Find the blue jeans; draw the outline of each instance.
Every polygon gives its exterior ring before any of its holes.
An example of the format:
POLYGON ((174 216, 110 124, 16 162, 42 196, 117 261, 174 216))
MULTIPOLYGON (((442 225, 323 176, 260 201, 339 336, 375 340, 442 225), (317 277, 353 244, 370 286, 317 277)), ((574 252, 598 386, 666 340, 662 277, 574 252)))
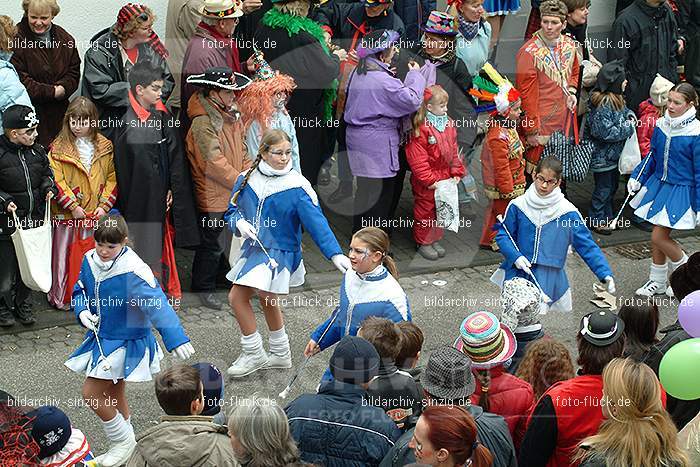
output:
POLYGON ((615 213, 613 211, 613 199, 618 187, 620 174, 617 168, 607 171, 593 173, 595 185, 593 190, 589 215, 592 222, 590 227, 594 228, 599 227, 603 227, 609 222, 613 220, 615 213))

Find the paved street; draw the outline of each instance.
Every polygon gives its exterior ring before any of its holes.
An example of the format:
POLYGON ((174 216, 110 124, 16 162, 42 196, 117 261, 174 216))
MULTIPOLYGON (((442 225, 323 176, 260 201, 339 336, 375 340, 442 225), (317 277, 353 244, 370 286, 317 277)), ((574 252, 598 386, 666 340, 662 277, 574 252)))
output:
MULTIPOLYGON (((63 361, 81 340, 83 333, 79 326, 71 325, 0 337, 0 388, 28 401, 60 405, 72 419, 73 423, 87 433, 95 451, 101 452, 107 445, 97 417, 83 405, 79 397, 82 377, 63 367, 63 361)), ((491 265, 403 277, 399 280, 409 296, 414 320, 426 333, 422 364, 437 346, 451 343, 456 336, 459 323, 468 313, 481 309, 498 311, 498 289, 488 281, 495 266, 491 265), (437 280, 447 281, 443 287, 432 284, 437 280)), ((197 351, 192 361, 211 361, 224 371, 239 353, 239 333, 229 312, 215 312, 185 304, 180 315, 197 351)), ((332 309, 331 305, 336 299, 340 275, 329 277, 336 283, 333 287, 320 290, 295 292, 289 295, 284 307, 287 329, 292 338, 293 357, 295 366, 301 362, 303 350, 310 332, 332 309)), ((575 337, 581 315, 596 309, 589 301, 594 277, 577 255, 570 255, 568 262, 568 273, 574 288, 574 311, 571 315, 551 314, 543 317, 544 330, 550 335, 565 342, 575 356, 575 337)), ((253 395, 275 397, 285 386, 292 371, 266 371, 238 381, 227 379, 226 386, 227 409, 245 397, 253 395)), ((604 250, 615 272, 620 302, 631 296, 634 290, 646 280, 650 260, 625 258, 613 246, 604 250)), ((156 423, 161 413, 154 396, 152 383, 134 383, 128 385, 128 394, 137 433, 156 423)), ((303 392, 314 391, 331 353, 325 352, 313 358, 290 395, 290 400, 303 392)), ((671 323, 675 318, 676 303, 661 300, 662 326, 671 323)), ((682 239, 683 248, 689 252, 700 250, 700 237, 682 239)), ((172 365, 177 359, 168 356, 163 365, 172 365)))

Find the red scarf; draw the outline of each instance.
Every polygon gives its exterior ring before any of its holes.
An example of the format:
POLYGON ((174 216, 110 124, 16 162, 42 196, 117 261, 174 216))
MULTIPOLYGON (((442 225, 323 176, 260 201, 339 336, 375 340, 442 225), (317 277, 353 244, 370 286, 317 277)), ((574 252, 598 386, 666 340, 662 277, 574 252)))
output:
POLYGON ((214 39, 218 42, 228 43, 231 49, 231 54, 226 56, 227 65, 235 72, 241 73, 240 59, 236 41, 233 38, 224 36, 212 26, 209 25, 201 21, 198 26, 209 33, 213 39, 214 39))

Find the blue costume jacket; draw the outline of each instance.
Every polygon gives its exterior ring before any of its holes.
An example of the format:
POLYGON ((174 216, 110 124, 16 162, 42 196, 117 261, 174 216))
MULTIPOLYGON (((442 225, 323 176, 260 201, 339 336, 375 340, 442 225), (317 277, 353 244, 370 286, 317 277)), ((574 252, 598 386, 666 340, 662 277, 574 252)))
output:
POLYGON ((400 285, 384 266, 380 265, 373 271, 365 275, 360 275, 351 269, 346 272, 340 288, 340 301, 336 317, 336 311, 311 334, 311 338, 318 343, 321 350, 331 346, 338 342, 346 335, 356 336, 361 323, 366 317, 375 316, 388 319, 394 322, 407 321, 412 320, 407 296, 400 285), (319 342, 320 337, 333 319, 333 323, 323 339, 319 342))
POLYGON ((635 169, 631 176, 638 179, 643 187, 629 204, 635 209, 635 214, 652 223, 676 229, 695 229, 696 215, 700 209, 700 122, 695 117, 695 109, 691 108, 684 116, 673 119, 663 117, 658 119, 651 140, 651 152, 635 169))
MULTIPOLYGON (((179 319, 149 268, 130 247, 125 247, 109 269, 104 269, 93 259, 94 249, 85 254, 77 283, 73 291, 72 304, 77 320, 81 312, 87 310, 100 317, 97 331, 104 355, 108 357, 118 349, 124 348, 123 375, 128 380, 132 372, 151 365, 158 354, 157 343, 151 329, 152 325, 159 331, 168 352, 190 341, 180 323, 179 319), (150 362, 142 362, 147 351, 150 362)), ((95 365, 100 355, 93 331, 87 331, 85 341, 70 357, 66 365, 77 371, 88 370, 95 365), (68 365, 72 361, 81 360, 86 365, 68 365)))
MULTIPOLYGON (((288 171, 280 175, 266 175, 257 167, 240 193, 236 205, 230 203, 224 218, 236 236, 241 236, 235 224, 240 219, 244 219, 255 227, 259 239, 269 254, 279 265, 272 270, 267 257, 257 243, 250 238, 244 242, 238 262, 227 276, 232 282, 276 293, 288 293, 289 286, 298 286, 304 283, 304 271, 301 253, 302 225, 309 233, 325 257, 329 259, 342 251, 319 205, 317 196, 310 184, 298 171, 291 169, 291 163, 288 171)), ((234 194, 239 190, 248 171, 239 176, 233 189, 234 194)))
POLYGON ((612 271, 603 253, 593 239, 581 215, 573 204, 564 198, 559 189, 554 193, 556 201, 543 208, 537 208, 527 201, 537 198, 535 186, 531 185, 525 194, 510 202, 507 208, 503 224, 497 224, 496 242, 505 258, 494 278, 507 280, 517 276, 530 280, 528 275, 514 266, 515 260, 522 255, 532 263, 532 271, 545 292, 553 301, 552 308, 571 312, 571 294, 567 277, 564 269, 569 245, 571 244, 601 282, 607 276, 612 276, 612 271), (513 244, 506 232, 504 226, 508 229, 518 247, 513 244))

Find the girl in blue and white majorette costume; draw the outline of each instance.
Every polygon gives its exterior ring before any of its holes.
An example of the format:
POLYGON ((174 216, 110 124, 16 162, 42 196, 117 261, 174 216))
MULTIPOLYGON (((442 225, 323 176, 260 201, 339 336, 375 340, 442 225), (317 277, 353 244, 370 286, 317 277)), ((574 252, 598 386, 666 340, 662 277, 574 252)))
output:
MULTIPOLYGON (((306 347, 304 353, 307 357, 338 343, 345 335, 356 336, 362 322, 370 316, 385 318, 394 322, 411 321, 411 312, 407 296, 398 281, 398 272, 394 260, 388 254, 390 243, 388 235, 381 229, 373 227, 366 227, 355 233, 351 239, 349 256, 352 268, 347 271, 341 284, 339 303, 329 318, 317 327, 306 347)), ((328 369, 321 380, 325 381, 333 378, 328 369)))
POLYGON ((542 304, 542 314, 549 310, 571 312, 572 308, 572 295, 565 267, 569 245, 573 247, 600 281, 605 283, 609 293, 615 294, 615 287, 611 269, 604 255, 594 240, 580 213, 574 205, 566 199, 560 189, 562 170, 561 162, 554 158, 541 159, 535 170, 533 183, 524 194, 509 203, 502 223, 496 225, 497 230, 496 241, 505 259, 491 279, 502 288, 503 281, 518 277, 532 281, 531 275, 535 276, 543 292, 552 300, 549 305, 542 304))
POLYGON ((168 351, 172 352, 182 359, 190 358, 194 350, 176 314, 149 267, 127 246, 128 228, 123 217, 110 215, 99 219, 94 235, 96 247, 85 254, 77 282, 74 288, 71 303, 78 320, 88 331, 83 342, 64 364, 69 368, 87 376, 82 389, 82 394, 87 404, 100 418, 110 444, 109 451, 95 459, 99 466, 116 466, 126 462, 133 451, 136 444, 125 391, 125 381, 150 381, 153 374, 159 372, 163 353, 151 329, 152 325, 158 330, 168 351))
POLYGON ((319 205, 317 196, 310 184, 298 171, 292 169, 292 149, 289 135, 280 129, 267 129, 261 140, 258 155, 251 169, 241 174, 234 185, 232 197, 224 219, 235 234, 245 239, 239 255, 227 277, 233 284, 229 296, 229 302, 240 327, 242 353, 227 371, 228 375, 234 377, 246 376, 260 369, 291 368, 291 356, 288 336, 285 331, 278 294, 288 294, 290 286, 299 286, 304 283, 305 271, 301 253, 302 225, 309 233, 324 255, 343 273, 350 268, 350 260, 344 255, 319 205), (257 293, 270 333, 269 339, 270 355, 265 352, 250 300, 257 293))
POLYGON ((693 86, 687 83, 677 84, 670 92, 666 112, 663 118, 658 119, 652 135, 650 152, 639 164, 630 177, 627 187, 630 193, 639 191, 630 203, 636 215, 654 225, 651 238, 652 244, 652 260, 649 279, 635 294, 649 296, 660 294, 674 295, 666 277, 687 261, 688 257, 670 236, 671 230, 693 230, 700 221, 700 122, 696 118, 698 96, 693 86))

